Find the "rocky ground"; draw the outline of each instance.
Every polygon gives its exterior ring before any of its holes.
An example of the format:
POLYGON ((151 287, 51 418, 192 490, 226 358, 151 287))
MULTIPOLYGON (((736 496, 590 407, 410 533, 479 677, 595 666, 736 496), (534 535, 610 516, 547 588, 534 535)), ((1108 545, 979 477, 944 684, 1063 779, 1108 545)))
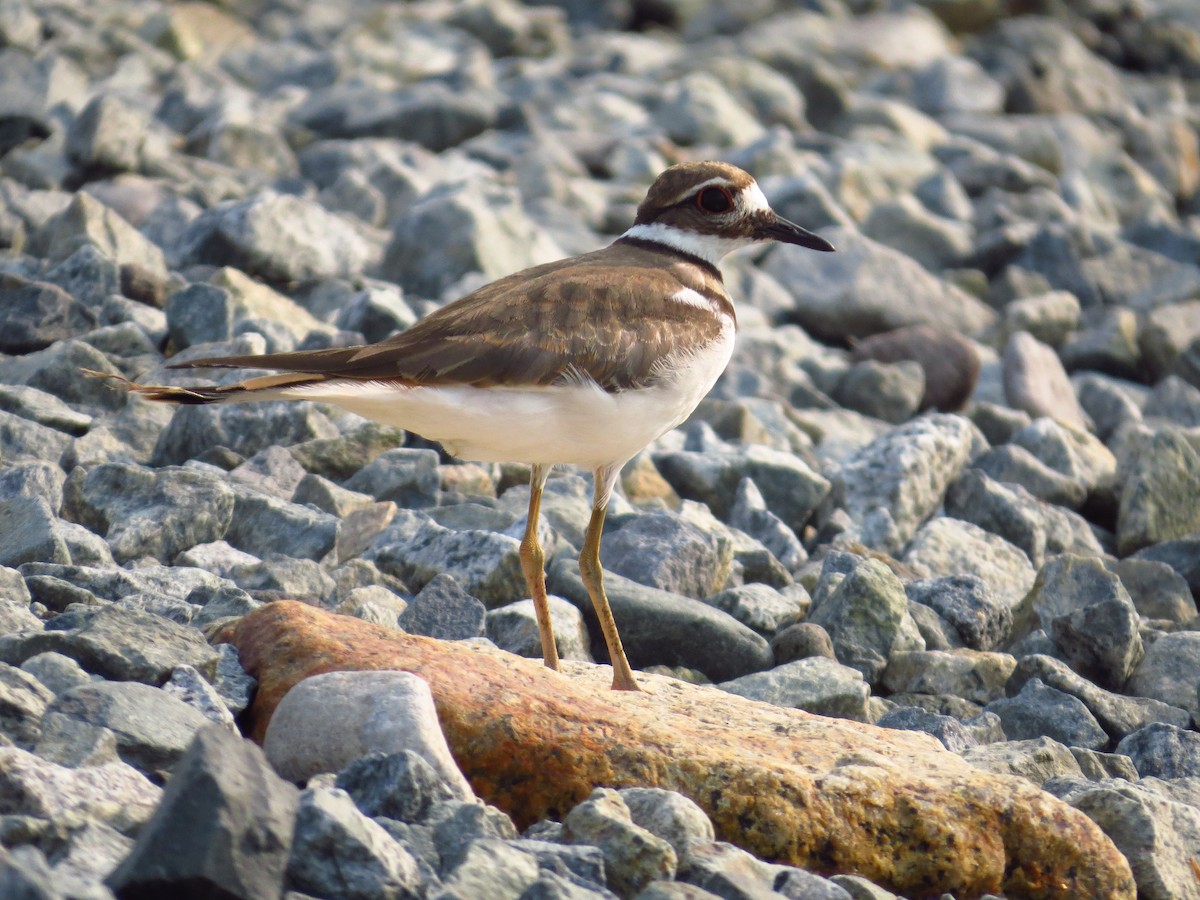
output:
MULTIPOLYGON (((164 896, 197 879, 239 896, 469 898, 891 897, 854 873, 769 865, 717 841, 707 815, 678 792, 608 790, 519 834, 505 812, 480 804, 447 755, 421 682, 349 683, 315 706, 351 717, 331 733, 367 728, 356 755, 284 762, 313 724, 266 743, 272 763, 307 789, 292 789, 234 729, 256 690, 232 646, 205 640, 266 603, 289 597, 405 632, 538 654, 516 550, 529 494, 521 467, 456 462, 422 439, 314 404, 168 408, 130 397, 80 369, 180 384, 165 361, 376 341, 480 283, 532 264, 600 247, 627 227, 650 180, 674 160, 720 157, 751 170, 778 211, 835 242, 837 255, 774 247, 729 259, 724 270, 742 325, 733 364, 693 419, 629 464, 604 537, 603 560, 631 663, 781 706, 930 734, 979 768, 1029 779, 1093 819, 1130 862, 1140 898, 1200 898, 1200 629, 1200 8, 1191 0, 812 0, 567 0, 539 7, 502 0, 187 3, 0 0, 0 619, 0 896, 90 898, 164 896), (377 692, 418 722, 404 735, 352 714, 377 692), (229 834, 244 826, 254 839, 229 852, 229 834)), ((590 508, 588 477, 562 471, 547 484, 543 534, 563 656, 588 661, 602 652, 574 561, 590 508)))

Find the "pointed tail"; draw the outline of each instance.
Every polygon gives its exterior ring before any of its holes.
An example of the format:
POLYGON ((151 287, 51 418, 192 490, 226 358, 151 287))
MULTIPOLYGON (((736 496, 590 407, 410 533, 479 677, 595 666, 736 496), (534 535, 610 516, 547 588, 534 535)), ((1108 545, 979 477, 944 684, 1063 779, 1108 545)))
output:
POLYGON ((218 402, 234 402, 253 399, 270 399, 280 395, 272 393, 278 389, 326 380, 323 375, 289 373, 250 378, 238 383, 224 386, 192 386, 182 387, 140 384, 122 375, 83 369, 85 375, 113 381, 126 390, 154 401, 196 405, 218 402))

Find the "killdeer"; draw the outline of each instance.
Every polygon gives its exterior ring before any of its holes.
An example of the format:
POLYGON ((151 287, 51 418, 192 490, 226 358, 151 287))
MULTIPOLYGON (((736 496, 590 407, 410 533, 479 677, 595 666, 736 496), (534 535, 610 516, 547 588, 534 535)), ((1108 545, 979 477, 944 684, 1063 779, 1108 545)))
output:
POLYGON ((731 358, 737 319, 717 264, 730 251, 762 241, 780 241, 826 252, 835 249, 827 241, 774 213, 753 177, 736 167, 718 162, 693 162, 670 167, 653 182, 630 229, 605 249, 524 270, 489 284, 427 316, 403 332, 373 345, 250 356, 207 358, 177 364, 178 368, 219 367, 268 368, 283 372, 216 387, 167 387, 124 382, 129 389, 153 400, 190 404, 268 399, 317 400, 439 441, 450 454, 474 460, 531 464, 529 511, 520 550, 522 569, 535 606, 546 667, 559 668, 546 594, 543 551, 536 535, 542 489, 553 464, 575 464, 594 472, 593 508, 579 560, 581 575, 596 611, 613 666, 613 689, 638 690, 604 591, 599 546, 607 505, 622 465, 662 434, 682 423, 714 384, 731 358))

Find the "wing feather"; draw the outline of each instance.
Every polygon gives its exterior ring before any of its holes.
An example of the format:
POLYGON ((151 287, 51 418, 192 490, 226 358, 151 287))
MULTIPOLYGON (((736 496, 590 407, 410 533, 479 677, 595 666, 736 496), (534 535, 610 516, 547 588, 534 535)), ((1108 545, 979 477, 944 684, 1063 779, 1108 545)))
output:
POLYGON ((689 287, 660 265, 629 266, 598 262, 593 254, 501 279, 429 315, 405 331, 376 344, 357 347, 188 361, 180 366, 256 367, 361 381, 390 381, 413 385, 545 385, 586 376, 606 390, 615 391, 645 385, 660 375, 664 358, 696 349, 719 336, 723 318, 709 309, 668 299, 678 290, 689 287))

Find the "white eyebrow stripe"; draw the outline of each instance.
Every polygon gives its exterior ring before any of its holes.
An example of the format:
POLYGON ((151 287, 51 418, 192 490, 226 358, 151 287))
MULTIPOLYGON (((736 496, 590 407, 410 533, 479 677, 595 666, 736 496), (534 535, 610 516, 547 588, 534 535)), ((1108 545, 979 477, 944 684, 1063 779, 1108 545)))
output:
POLYGON ((723 176, 716 176, 704 182, 690 187, 672 199, 667 205, 674 205, 710 186, 717 186, 725 188, 732 194, 736 193, 736 188, 729 179, 723 176))

